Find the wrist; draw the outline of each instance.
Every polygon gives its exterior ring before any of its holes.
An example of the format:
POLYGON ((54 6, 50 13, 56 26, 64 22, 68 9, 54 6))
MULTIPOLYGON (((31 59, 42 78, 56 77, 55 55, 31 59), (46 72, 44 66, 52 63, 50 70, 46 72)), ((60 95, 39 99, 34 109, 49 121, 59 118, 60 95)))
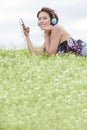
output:
POLYGON ((49 39, 49 35, 44 35, 45 40, 46 39, 49 39))
POLYGON ((51 31, 45 31, 44 34, 45 37, 49 37, 51 33, 51 31))
POLYGON ((26 40, 28 37, 29 39, 29 35, 25 35, 26 40))

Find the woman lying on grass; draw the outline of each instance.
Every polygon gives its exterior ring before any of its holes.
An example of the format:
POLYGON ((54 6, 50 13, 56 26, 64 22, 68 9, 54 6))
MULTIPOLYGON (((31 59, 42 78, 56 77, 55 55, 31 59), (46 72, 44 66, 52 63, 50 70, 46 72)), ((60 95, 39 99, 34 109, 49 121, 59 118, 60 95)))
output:
POLYGON ((44 52, 46 52, 50 55, 52 54, 63 53, 67 53, 69 52, 74 53, 80 55, 85 55, 86 57, 87 53, 87 44, 85 45, 86 44, 83 41, 79 40, 77 41, 73 39, 70 35, 64 28, 57 24, 59 19, 58 18, 57 14, 55 13, 53 9, 45 7, 43 8, 39 11, 38 11, 37 15, 38 21, 38 25, 40 28, 40 29, 44 31, 44 41, 43 45, 38 49, 40 50, 38 50, 35 48, 33 46, 29 36, 30 30, 30 28, 25 26, 24 23, 22 24, 23 30, 26 40, 28 47, 31 53, 40 54, 44 52), (84 45, 82 44, 84 43, 84 45))

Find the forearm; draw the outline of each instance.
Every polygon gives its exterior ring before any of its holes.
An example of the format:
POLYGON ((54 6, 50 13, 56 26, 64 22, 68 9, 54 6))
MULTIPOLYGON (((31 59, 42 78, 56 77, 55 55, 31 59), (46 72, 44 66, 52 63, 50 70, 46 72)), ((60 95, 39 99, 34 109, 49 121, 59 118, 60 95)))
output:
POLYGON ((46 50, 49 54, 50 44, 50 39, 48 35, 46 38, 45 36, 45 40, 46 50))
POLYGON ((36 53, 36 49, 34 48, 30 39, 29 36, 27 36, 25 37, 27 44, 28 48, 31 53, 36 53))

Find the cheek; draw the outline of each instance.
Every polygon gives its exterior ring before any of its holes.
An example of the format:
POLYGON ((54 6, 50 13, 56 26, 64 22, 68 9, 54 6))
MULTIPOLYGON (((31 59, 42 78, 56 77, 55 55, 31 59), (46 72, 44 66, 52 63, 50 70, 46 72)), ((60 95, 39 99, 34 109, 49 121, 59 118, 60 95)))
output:
POLYGON ((49 21, 49 24, 51 24, 51 18, 49 21))
POLYGON ((47 22, 47 25, 50 25, 51 23, 51 21, 49 19, 47 22))
POLYGON ((44 22, 48 25, 50 25, 51 21, 49 18, 45 19, 44 22))

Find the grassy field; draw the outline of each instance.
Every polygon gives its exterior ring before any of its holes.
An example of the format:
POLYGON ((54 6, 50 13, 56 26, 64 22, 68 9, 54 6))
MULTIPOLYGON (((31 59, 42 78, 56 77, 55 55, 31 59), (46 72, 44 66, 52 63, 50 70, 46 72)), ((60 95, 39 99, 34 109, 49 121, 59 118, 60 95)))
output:
POLYGON ((47 54, 43 54, 38 56, 34 55, 30 55, 26 49, 24 50, 0 50, 0 130, 87 130, 87 57, 75 56, 77 55, 69 54, 64 55, 48 56, 47 54))

